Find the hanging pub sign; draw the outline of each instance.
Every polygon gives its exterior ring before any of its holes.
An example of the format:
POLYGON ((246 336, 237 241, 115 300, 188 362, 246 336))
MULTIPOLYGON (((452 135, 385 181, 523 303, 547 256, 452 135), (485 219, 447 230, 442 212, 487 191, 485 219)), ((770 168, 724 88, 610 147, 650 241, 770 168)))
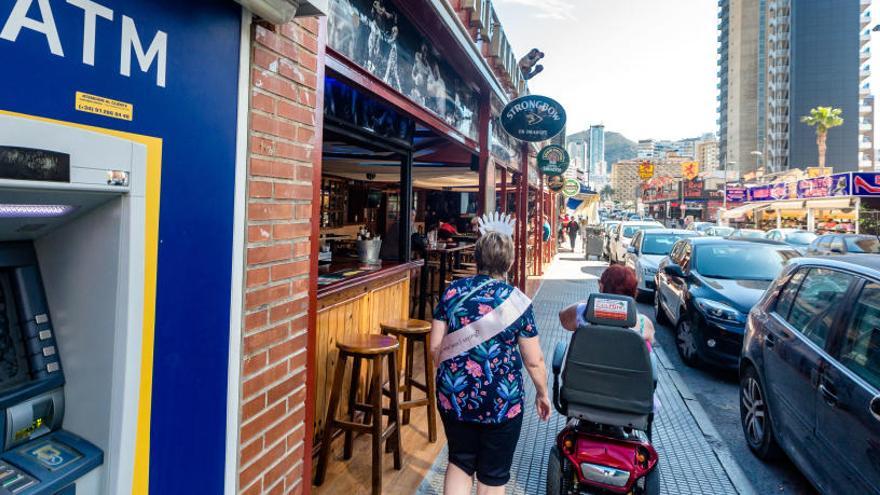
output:
POLYGON ((644 161, 639 164, 639 168, 638 170, 639 176, 641 180, 650 180, 654 175, 654 164, 648 161, 644 161))
POLYGON ((548 189, 554 192, 558 192, 563 189, 564 183, 564 179, 560 176, 548 176, 547 185, 548 189))
POLYGON ((681 172, 683 177, 691 181, 697 177, 699 173, 699 162, 689 161, 691 162, 683 162, 681 165, 682 170, 681 172))
POLYGON ((568 152, 561 146, 553 144, 547 146, 540 150, 537 156, 538 167, 542 174, 549 176, 557 175, 561 175, 568 169, 570 162, 570 158, 568 152))
POLYGON ((573 197, 580 193, 581 189, 580 182, 575 179, 570 178, 565 180, 562 189, 562 194, 567 197, 573 197))
POLYGON ((683 190, 683 194, 684 198, 693 199, 702 198, 703 194, 704 187, 704 182, 701 180, 689 180, 682 183, 683 190))
POLYGON ((504 108, 500 116, 500 122, 505 131, 516 139, 529 142, 539 142, 551 139, 564 130, 566 122, 566 113, 563 107, 553 99, 537 95, 527 95, 509 102, 504 108))

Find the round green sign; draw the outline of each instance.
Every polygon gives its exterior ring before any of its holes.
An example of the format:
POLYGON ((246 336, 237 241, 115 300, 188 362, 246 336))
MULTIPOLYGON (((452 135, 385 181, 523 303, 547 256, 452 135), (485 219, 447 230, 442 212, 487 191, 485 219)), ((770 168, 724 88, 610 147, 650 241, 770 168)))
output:
POLYGON ((540 150, 537 157, 537 162, 539 170, 545 175, 550 176, 557 176, 561 175, 568 169, 570 162, 570 158, 568 153, 562 146, 556 145, 549 145, 540 150))
POLYGON ((577 195, 580 191, 580 184, 577 180, 569 178, 565 180, 562 189, 562 194, 567 197, 573 197, 577 195))

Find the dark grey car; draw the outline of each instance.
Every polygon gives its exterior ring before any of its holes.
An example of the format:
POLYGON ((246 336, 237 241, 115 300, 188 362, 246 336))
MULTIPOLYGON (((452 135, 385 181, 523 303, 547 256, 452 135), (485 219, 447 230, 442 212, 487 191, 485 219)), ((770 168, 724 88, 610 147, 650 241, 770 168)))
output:
POLYGON ((740 365, 741 419, 745 438, 751 450, 760 458, 772 458, 781 448, 822 493, 861 494, 880 494, 880 255, 846 255, 833 257, 793 259, 749 314, 740 365))

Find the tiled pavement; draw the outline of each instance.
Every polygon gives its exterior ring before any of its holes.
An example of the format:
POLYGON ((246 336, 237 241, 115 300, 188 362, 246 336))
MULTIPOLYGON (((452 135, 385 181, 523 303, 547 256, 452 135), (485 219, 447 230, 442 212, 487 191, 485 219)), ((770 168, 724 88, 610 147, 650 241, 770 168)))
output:
MULTIPOLYGON (((660 456, 661 490, 663 494, 749 494, 752 490, 744 475, 717 439, 698 402, 689 399, 689 394, 673 370, 666 363, 662 349, 657 348, 660 367, 657 393, 661 404, 655 421, 654 432, 655 445, 660 456)), ((561 253, 545 275, 544 283, 534 300, 535 315, 539 328, 542 345, 548 364, 556 343, 571 336, 559 326, 557 316, 559 310, 576 300, 585 299, 589 293, 597 290, 597 280, 605 265, 597 262, 585 262, 583 257, 568 253, 561 253)), ((512 471, 512 478, 506 493, 530 495, 546 493, 546 466, 548 455, 556 433, 564 426, 565 418, 555 413, 547 424, 539 422, 532 409, 527 409, 512 471)), ((419 495, 440 495, 446 466, 446 453, 445 448, 418 490, 419 495)), ((533 404, 535 389, 526 378, 526 404, 533 404)))

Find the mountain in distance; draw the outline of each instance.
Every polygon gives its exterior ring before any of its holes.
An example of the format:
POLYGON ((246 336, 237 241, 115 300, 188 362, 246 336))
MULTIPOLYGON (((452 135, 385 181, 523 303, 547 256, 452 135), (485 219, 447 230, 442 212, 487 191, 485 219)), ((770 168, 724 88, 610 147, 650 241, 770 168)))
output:
MULTIPOLYGON (((637 157, 637 143, 628 139, 620 133, 609 131, 605 131, 605 159, 606 163, 611 164, 624 160, 633 159, 637 157)), ((589 142, 589 131, 585 130, 567 136, 567 142, 571 142, 575 140, 584 140, 589 142)))

